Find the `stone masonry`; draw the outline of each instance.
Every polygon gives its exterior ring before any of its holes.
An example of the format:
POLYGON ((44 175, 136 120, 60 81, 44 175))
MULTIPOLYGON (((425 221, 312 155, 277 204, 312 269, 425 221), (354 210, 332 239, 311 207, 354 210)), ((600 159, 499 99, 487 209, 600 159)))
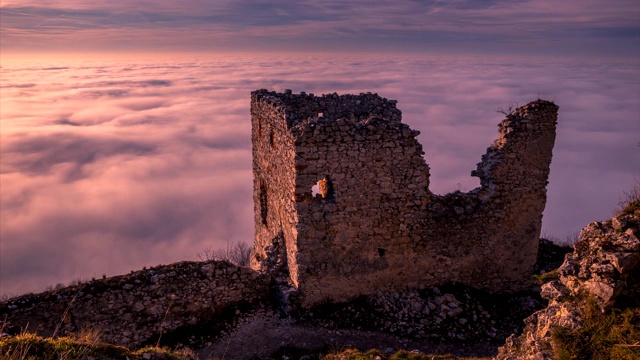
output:
POLYGON ((97 330, 100 335, 100 340, 120 345, 137 347, 150 342, 160 334, 212 321, 219 321, 222 313, 261 302, 266 304, 270 302, 271 277, 267 274, 257 272, 245 267, 236 266, 224 261, 184 262, 136 271, 130 274, 93 280, 80 284, 37 294, 27 294, 0 303, 0 327, 5 331, 16 334, 27 331, 48 337, 80 333, 84 330, 97 330))
POLYGON ((328 301, 345 301, 361 295, 423 288, 448 283, 459 283, 495 292, 512 292, 527 287, 536 256, 542 216, 546 200, 546 187, 554 142, 558 107, 550 102, 539 99, 515 110, 499 124, 499 137, 488 149, 472 175, 480 178, 481 186, 467 193, 456 192, 442 196, 429 192, 429 168, 423 157, 424 152, 416 137, 419 133, 401 122, 401 112, 396 107, 396 101, 384 99, 376 94, 338 95, 293 94, 290 90, 280 93, 258 90, 251 94, 255 220, 254 256, 251 266, 257 270, 269 270, 270 253, 279 238, 290 282, 304 307, 328 301))

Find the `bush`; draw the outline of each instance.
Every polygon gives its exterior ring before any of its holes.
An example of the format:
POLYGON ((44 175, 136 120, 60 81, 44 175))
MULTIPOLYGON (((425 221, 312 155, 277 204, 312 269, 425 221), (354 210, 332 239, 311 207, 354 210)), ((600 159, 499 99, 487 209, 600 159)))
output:
POLYGON ((226 248, 220 248, 214 249, 213 247, 209 247, 202 252, 197 253, 198 259, 202 261, 218 260, 219 261, 228 261, 239 266, 249 266, 250 258, 252 250, 250 245, 244 242, 237 242, 233 243, 227 242, 226 248))

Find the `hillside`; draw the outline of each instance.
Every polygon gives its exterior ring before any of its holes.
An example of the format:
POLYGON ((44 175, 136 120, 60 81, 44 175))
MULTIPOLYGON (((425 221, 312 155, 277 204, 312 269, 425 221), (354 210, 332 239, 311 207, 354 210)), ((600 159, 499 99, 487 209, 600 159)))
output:
POLYGON ((248 269, 219 261, 178 263, 139 271, 123 276, 101 279, 40 294, 27 294, 0 304, 0 315, 5 321, 0 346, 0 354, 10 359, 49 358, 84 359, 188 359, 192 358, 257 359, 269 358, 340 359, 420 359, 422 354, 449 354, 461 357, 491 357, 499 351, 496 359, 536 359, 607 358, 636 359, 640 357, 640 275, 640 202, 637 198, 610 220, 589 224, 582 232, 573 252, 541 238, 535 280, 546 282, 541 287, 533 278, 529 291, 498 295, 455 284, 432 288, 360 297, 347 303, 324 303, 307 310, 288 308, 288 316, 284 314, 277 284, 268 277, 260 277, 248 269), (24 330, 46 336, 56 336, 59 340, 48 340, 27 334, 20 335, 24 330), (99 342, 99 339, 129 346, 132 350, 99 342), (198 302, 193 296, 209 298, 211 302, 198 302))

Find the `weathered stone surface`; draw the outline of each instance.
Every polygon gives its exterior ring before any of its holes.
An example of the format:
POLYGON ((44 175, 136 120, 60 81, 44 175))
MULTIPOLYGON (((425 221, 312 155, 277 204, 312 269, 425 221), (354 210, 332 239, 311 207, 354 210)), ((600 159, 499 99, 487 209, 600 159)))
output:
POLYGON ((552 281, 542 285, 541 290, 541 296, 548 300, 552 299, 556 299, 560 300, 561 299, 569 294, 569 290, 561 283, 557 281, 552 281))
POLYGON ((419 134, 401 122, 401 114, 395 103, 374 94, 346 95, 328 94, 318 97, 308 94, 279 93, 260 90, 252 93, 251 102, 255 212, 255 234, 253 268, 264 270, 273 238, 280 236, 284 239, 288 275, 305 307, 325 301, 346 301, 359 295, 399 291, 409 288, 423 288, 453 282, 461 283, 496 292, 521 290, 527 287, 536 257, 542 212, 546 201, 546 186, 554 141, 558 106, 540 99, 515 110, 499 126, 499 137, 488 150, 472 175, 480 177, 482 186, 467 193, 455 193, 437 197, 429 191, 429 168, 423 157, 422 147, 415 138, 419 134))
POLYGON ((426 342, 433 341, 457 341, 464 340, 467 344, 492 343, 497 347, 511 333, 521 331, 523 326, 522 319, 542 307, 542 300, 532 292, 513 294, 494 294, 461 285, 449 285, 419 290, 412 289, 400 292, 386 293, 359 297, 352 301, 338 304, 330 303, 318 305, 302 311, 300 323, 325 328, 376 330, 386 333, 413 339, 422 339, 426 342))
MULTIPOLYGON (((637 237, 640 233, 640 211, 630 214, 619 214, 609 221, 592 223, 582 230, 579 242, 574 245, 574 252, 567 255, 563 264, 559 269, 560 278, 544 285, 542 289, 542 296, 550 300, 548 307, 535 313, 525 320, 526 325, 525 330, 520 336, 513 335, 507 339, 505 346, 501 348, 496 359, 502 360, 511 359, 553 359, 553 344, 551 340, 551 332, 554 327, 573 329, 581 328, 586 299, 592 296, 601 310, 605 312, 613 307, 618 299, 628 290, 627 285, 640 276, 640 241, 637 237)), ((633 293, 626 297, 636 297, 633 293)))
POLYGON ((561 276, 560 281, 575 295, 584 292, 593 295, 602 307, 606 309, 612 306, 615 299, 624 287, 624 280, 629 274, 637 269, 640 262, 640 246, 634 224, 637 228, 637 222, 632 215, 623 214, 605 222, 593 222, 583 229, 580 235, 582 240, 574 246, 575 251, 567 256, 564 263, 559 269, 561 276), (625 224, 625 228, 621 228, 621 224, 625 224))
POLYGON ((127 275, 95 280, 82 284, 37 294, 27 294, 0 304, 0 325, 4 323, 6 328, 15 328, 18 333, 24 329, 44 336, 61 335, 78 332, 85 328, 98 330, 102 341, 129 346, 138 346, 161 332, 168 332, 184 326, 202 323, 212 320, 225 309, 261 301, 269 302, 271 278, 268 274, 260 274, 248 268, 239 267, 226 262, 184 262, 133 272, 127 275))

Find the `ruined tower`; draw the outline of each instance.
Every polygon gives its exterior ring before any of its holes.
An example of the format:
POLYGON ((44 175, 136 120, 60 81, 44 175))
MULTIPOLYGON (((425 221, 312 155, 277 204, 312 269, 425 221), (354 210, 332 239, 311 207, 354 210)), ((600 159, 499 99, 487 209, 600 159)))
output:
POLYGON ((410 288, 421 288, 452 282, 462 283, 496 292, 520 290, 527 285, 535 259, 554 139, 558 107, 553 103, 537 100, 514 111, 500 125, 500 136, 488 150, 472 175, 480 177, 482 186, 467 193, 455 193, 439 196, 429 192, 429 168, 423 157, 422 147, 416 139, 418 133, 401 122, 401 114, 395 102, 370 93, 355 95, 328 94, 316 97, 312 94, 258 90, 251 94, 255 220, 255 232, 253 268, 265 270, 274 266, 272 250, 278 246, 292 285, 297 288, 303 305, 308 306, 324 301, 344 301, 359 295, 410 288))

